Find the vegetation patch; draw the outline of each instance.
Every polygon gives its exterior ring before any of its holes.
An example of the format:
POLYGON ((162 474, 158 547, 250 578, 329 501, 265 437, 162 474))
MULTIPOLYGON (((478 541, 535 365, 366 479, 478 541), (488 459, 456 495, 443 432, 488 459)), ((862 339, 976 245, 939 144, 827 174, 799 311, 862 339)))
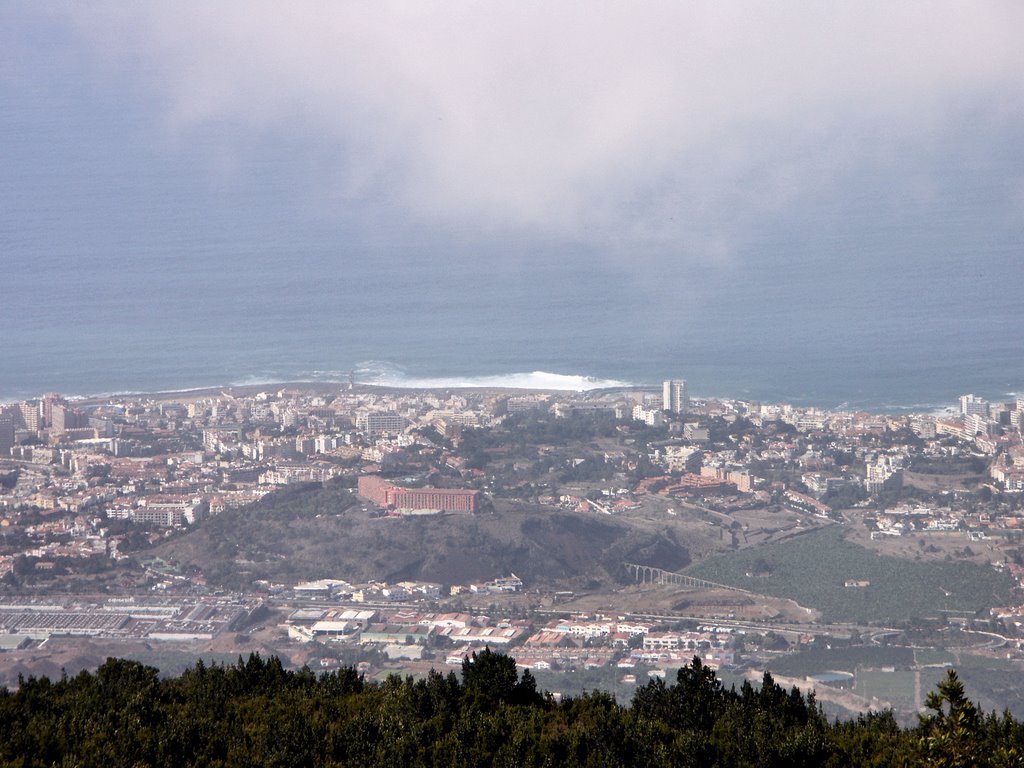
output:
POLYGON ((0 691, 0 766, 100 765, 105 766, 397 766, 499 765, 504 766, 779 766, 1016 766, 1024 749, 1024 727, 1008 714, 985 716, 969 698, 956 674, 950 671, 926 699, 926 713, 913 727, 901 728, 891 711, 867 714, 846 722, 830 722, 814 698, 795 688, 786 691, 766 672, 759 688, 746 681, 737 689, 724 687, 713 671, 695 660, 668 680, 655 679, 637 687, 627 707, 602 690, 557 700, 544 694, 530 671, 519 672, 512 658, 485 650, 464 661, 460 674, 430 672, 424 680, 392 675, 379 682, 366 681, 352 666, 317 676, 311 670, 289 671, 276 657, 265 661, 255 654, 232 665, 197 663, 179 675, 161 679, 156 669, 134 661, 109 659, 95 673, 83 672, 73 677, 22 679, 16 692, 0 691))
POLYGON ((952 665, 955 660, 954 655, 941 648, 920 648, 915 650, 915 656, 916 662, 919 666, 936 665, 952 665))
POLYGON ((900 623, 914 617, 935 616, 944 610, 977 611, 1010 601, 1015 584, 1010 576, 970 562, 917 562, 878 554, 843 539, 841 527, 832 526, 779 542, 715 557, 688 569, 686 574, 772 596, 792 599, 800 604, 820 610, 825 621, 900 623), (862 586, 845 586, 857 582, 862 586))
POLYGON ((812 648, 779 658, 770 664, 771 671, 780 675, 801 677, 815 674, 830 670, 853 672, 862 667, 875 668, 893 667, 907 669, 914 664, 914 654, 913 649, 902 647, 868 646, 830 647, 812 648))

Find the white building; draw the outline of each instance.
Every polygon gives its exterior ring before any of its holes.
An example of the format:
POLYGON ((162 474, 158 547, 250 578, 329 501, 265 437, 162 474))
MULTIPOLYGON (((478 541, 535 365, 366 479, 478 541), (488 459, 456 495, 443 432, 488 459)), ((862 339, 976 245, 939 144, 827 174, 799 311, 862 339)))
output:
POLYGON ((402 416, 393 412, 372 412, 356 415, 356 428, 368 434, 395 433, 400 432, 408 425, 408 421, 402 416))
POLYGON ((664 414, 659 409, 649 409, 639 404, 634 406, 632 413, 632 418, 637 421, 643 421, 646 425, 655 427, 662 426, 665 422, 664 414))
POLYGON ((988 418, 988 403, 985 399, 980 398, 973 394, 965 394, 959 397, 960 415, 964 417, 971 415, 977 415, 988 418))
POLYGON ((866 461, 866 471, 865 488, 868 493, 877 493, 883 490, 890 479, 895 477, 897 481, 901 480, 902 469, 892 457, 883 455, 871 460, 866 461))
POLYGON ((663 384, 663 409, 675 413, 683 413, 687 410, 688 404, 687 386, 685 380, 666 380, 663 384))

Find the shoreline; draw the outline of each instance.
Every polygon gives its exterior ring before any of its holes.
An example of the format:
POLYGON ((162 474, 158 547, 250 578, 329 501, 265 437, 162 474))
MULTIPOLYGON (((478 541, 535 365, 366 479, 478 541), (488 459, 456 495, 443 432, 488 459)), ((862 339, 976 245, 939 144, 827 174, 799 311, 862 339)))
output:
POLYGON ((288 378, 230 382, 155 389, 124 389, 76 392, 51 387, 34 391, 19 388, 0 395, 0 406, 42 398, 46 392, 56 393, 70 401, 87 404, 100 400, 112 400, 122 398, 148 398, 162 400, 177 398, 196 398, 221 395, 249 395, 261 392, 275 392, 289 387, 314 392, 346 391, 351 384, 361 391, 392 392, 524 392, 577 393, 619 390, 660 392, 661 383, 647 384, 577 375, 536 371, 529 372, 491 375, 413 378, 406 381, 379 381, 344 378, 288 378))
MULTIPOLYGON (((289 381, 232 384, 149 391, 144 390, 85 394, 62 394, 69 401, 86 406, 92 406, 120 399, 147 399, 161 402, 197 400, 214 397, 250 397, 263 392, 277 392, 283 390, 299 390, 312 394, 335 394, 350 391, 348 381, 295 380, 289 381)), ((586 389, 500 385, 404 386, 356 381, 351 391, 356 392, 396 395, 420 392, 487 395, 538 394, 572 394, 582 398, 620 393, 624 396, 628 393, 656 393, 661 391, 661 385, 615 383, 611 386, 586 389)), ((819 410, 829 412, 864 412, 883 415, 924 415, 940 417, 955 409, 956 401, 952 396, 946 403, 900 405, 892 403, 871 406, 863 405, 854 407, 847 403, 828 406, 783 400, 772 400, 743 397, 694 394, 693 400, 740 400, 776 405, 790 404, 797 408, 819 410)), ((21 401, 13 399, 0 401, 0 406, 21 401)), ((21 400, 41 398, 41 393, 21 400)))
POLYGON ((569 393, 582 394, 626 391, 649 392, 660 391, 660 387, 651 385, 619 386, 581 390, 549 387, 485 386, 401 386, 356 382, 351 391, 347 382, 306 381, 285 381, 257 384, 227 385, 156 391, 138 391, 81 395, 66 395, 68 399, 78 404, 89 405, 117 399, 135 399, 144 398, 158 401, 195 400, 219 396, 242 397, 251 396, 264 392, 277 392, 288 388, 318 394, 330 394, 347 391, 392 394, 423 392, 439 392, 487 394, 528 393, 569 393))

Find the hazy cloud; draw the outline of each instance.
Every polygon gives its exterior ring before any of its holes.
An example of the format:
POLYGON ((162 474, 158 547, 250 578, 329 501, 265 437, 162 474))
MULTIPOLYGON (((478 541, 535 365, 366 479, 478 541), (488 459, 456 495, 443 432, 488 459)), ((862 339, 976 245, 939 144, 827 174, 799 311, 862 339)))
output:
POLYGON ((1014 2, 722 3, 447 2, 441 3, 325 3, 229 2, 120 3, 69 6, 75 32, 101 66, 97 73, 131 77, 162 100, 170 130, 185 135, 212 121, 232 121, 256 130, 288 131, 330 143, 338 161, 333 173, 351 200, 388 199, 418 221, 530 231, 582 240, 611 241, 623 250, 681 248, 708 260, 729 259, 745 220, 812 196, 861 163, 899 164, 903 149, 940 141, 967 119, 996 126, 1024 121, 1024 5, 1014 2))

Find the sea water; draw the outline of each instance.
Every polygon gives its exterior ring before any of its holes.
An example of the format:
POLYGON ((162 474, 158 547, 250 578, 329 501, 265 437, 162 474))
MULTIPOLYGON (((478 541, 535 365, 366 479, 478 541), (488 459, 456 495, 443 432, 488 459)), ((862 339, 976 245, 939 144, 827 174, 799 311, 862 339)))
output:
POLYGON ((1012 126, 994 137, 991 152, 979 160, 940 156, 938 149, 907 166, 928 175, 927 194, 909 194, 917 182, 893 179, 891 168, 866 167, 837 179, 835 195, 747 218, 727 259, 705 261, 662 244, 654 255, 607 248, 592 240, 412 220, 383 190, 370 204, 319 185, 328 150, 285 135, 214 124, 161 135, 160 106, 136 93, 93 92, 54 76, 44 86, 3 82, 4 109, 0 109, 0 401, 41 394, 160 390, 259 381, 330 380, 407 385, 510 385, 581 388, 686 378, 695 393, 834 406, 924 410, 941 405, 969 390, 999 400, 1024 387, 1023 144, 1012 126))

